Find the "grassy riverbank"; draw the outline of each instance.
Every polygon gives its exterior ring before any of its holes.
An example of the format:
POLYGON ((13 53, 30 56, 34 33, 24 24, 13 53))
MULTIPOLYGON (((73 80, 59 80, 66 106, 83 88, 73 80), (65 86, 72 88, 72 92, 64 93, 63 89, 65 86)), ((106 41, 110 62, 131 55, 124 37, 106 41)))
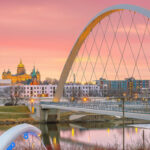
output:
POLYGON ((0 124, 10 124, 25 123, 33 123, 36 121, 29 115, 31 114, 29 110, 26 106, 0 106, 0 124))
POLYGON ((0 106, 0 112, 6 112, 19 113, 30 113, 30 112, 27 106, 0 106))

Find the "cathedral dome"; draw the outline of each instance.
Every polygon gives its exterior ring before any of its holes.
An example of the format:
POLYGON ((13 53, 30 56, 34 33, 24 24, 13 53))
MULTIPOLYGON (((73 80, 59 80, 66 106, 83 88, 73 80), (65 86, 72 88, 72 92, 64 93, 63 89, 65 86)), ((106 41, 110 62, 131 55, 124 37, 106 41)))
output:
POLYGON ((24 68, 24 64, 23 66, 21 59, 19 65, 18 63, 18 68, 24 68))
POLYGON ((18 63, 17 71, 17 75, 20 75, 25 74, 25 68, 22 62, 22 61, 21 59, 19 65, 18 63))

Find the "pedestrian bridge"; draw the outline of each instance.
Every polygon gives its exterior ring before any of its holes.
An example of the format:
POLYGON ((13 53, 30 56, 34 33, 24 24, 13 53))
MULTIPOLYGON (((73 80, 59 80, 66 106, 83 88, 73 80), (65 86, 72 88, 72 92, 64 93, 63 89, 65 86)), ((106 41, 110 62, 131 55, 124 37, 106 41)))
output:
MULTIPOLYGON (((108 115, 112 116, 121 117, 123 116, 123 103, 121 102, 113 102, 109 101, 103 102, 98 101, 94 102, 86 102, 88 103, 80 102, 61 102, 57 103, 45 101, 40 101, 41 109, 46 110, 50 109, 51 111, 52 109, 59 110, 63 110, 67 111, 80 112, 91 113, 101 115, 108 115)), ((125 102, 124 105, 124 115, 126 118, 141 119, 146 120, 150 120, 150 103, 147 102, 147 103, 139 101, 140 102, 125 102)))

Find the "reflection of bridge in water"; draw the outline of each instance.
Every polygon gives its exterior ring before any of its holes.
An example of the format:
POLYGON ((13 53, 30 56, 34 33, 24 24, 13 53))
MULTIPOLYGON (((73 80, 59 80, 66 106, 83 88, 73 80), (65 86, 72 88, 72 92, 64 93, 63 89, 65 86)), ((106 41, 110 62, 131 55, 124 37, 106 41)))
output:
POLYGON ((57 124, 42 125, 41 127, 43 133, 46 132, 44 135, 45 136, 43 140, 45 139, 45 145, 50 148, 54 148, 54 144, 55 145, 59 146, 59 149, 64 150, 68 148, 71 149, 75 148, 76 149, 85 149, 98 147, 96 148, 102 148, 106 149, 108 145, 113 148, 114 148, 117 143, 119 144, 119 149, 125 148, 125 145, 132 145, 134 144, 130 141, 133 140, 138 141, 140 137, 141 143, 141 144, 145 143, 145 147, 147 144, 146 142, 148 138, 149 140, 149 133, 150 133, 147 129, 145 132, 146 133, 144 138, 143 139, 144 133, 144 129, 135 128, 129 127, 131 128, 126 127, 125 130, 125 134, 122 134, 123 131, 122 126, 118 126, 107 123, 90 123, 92 126, 89 128, 87 128, 87 123, 83 123, 83 124, 57 124), (116 142, 114 137, 117 136, 116 138, 120 138, 119 139, 115 139, 117 140, 116 142), (93 139, 97 138, 97 141, 93 140, 93 139), (124 140, 124 144, 123 146, 123 142, 124 140), (103 134, 103 135, 100 134, 104 133, 103 134))
MULTIPOLYGON (((55 150, 59 150, 67 148, 67 146, 75 146, 77 149, 78 147, 80 148, 84 147, 84 149, 89 148, 94 148, 92 147, 97 146, 95 142, 95 144, 89 144, 87 140, 87 142, 83 142, 75 140, 74 137, 76 133, 75 129, 79 129, 80 131, 78 137, 83 132, 87 130, 87 128, 82 125, 82 126, 77 125, 73 124, 62 124, 58 125, 54 124, 48 125, 41 124, 40 126, 42 133, 42 135, 44 143, 48 150, 51 150, 53 148, 55 150), (70 130, 71 134, 72 135, 68 138, 63 137, 60 135, 61 131, 67 131, 70 130), (73 127, 75 126, 76 128, 73 127), (62 144, 62 148, 61 146, 62 144)), ((96 126, 94 125, 93 129, 96 129, 96 126)), ((105 125, 105 129, 107 126, 110 127, 109 125, 105 125)), ((104 125, 100 123, 100 125, 104 126, 104 125)), ((85 126, 87 126, 86 124, 85 126)), ((91 127, 90 129, 92 129, 91 127)))
MULTIPOLYGON (((87 127, 90 125, 86 123, 81 123, 77 124, 40 124, 40 127, 41 131, 37 128, 33 126, 30 125, 21 125, 14 127, 6 132, 5 133, 4 135, 0 136, 0 140, 1 138, 4 140, 2 144, 0 142, 1 146, 5 145, 5 147, 9 146, 8 150, 11 148, 15 148, 14 147, 18 149, 17 144, 19 143, 14 143, 15 139, 17 136, 15 135, 21 135, 25 138, 24 142, 28 142, 28 138, 32 138, 29 145, 29 149, 35 149, 39 147, 33 147, 33 140, 32 142, 33 137, 30 137, 30 134, 36 136, 42 132, 41 138, 45 145, 47 149, 48 150, 64 150, 68 148, 75 148, 84 149, 96 147, 99 148, 107 146, 106 139, 102 142, 103 136, 108 136, 108 139, 110 135, 111 146, 115 146, 114 145, 115 140, 111 141, 112 136, 114 139, 113 134, 114 130, 116 130, 119 138, 119 142, 121 142, 119 146, 121 147, 125 147, 125 142, 123 145, 123 142, 125 138, 125 134, 122 134, 122 126, 117 126, 114 124, 110 123, 91 123, 90 127, 87 127), (94 135, 95 137, 96 135, 98 142, 100 139, 100 143, 95 141, 94 144, 92 139, 94 135), (5 136, 9 137, 7 141, 5 140, 5 136), (28 126, 28 129, 24 127, 24 126, 28 126), (12 135, 8 134, 8 132, 13 134, 12 135), (105 134, 102 136, 101 133, 105 134), (15 128, 15 133, 14 134, 14 130, 15 128), (16 132, 17 129, 18 132, 16 132), (88 137, 87 135, 88 132, 88 137), (82 138, 84 137, 85 139, 82 138)), ((131 127, 130 130, 126 127, 126 137, 128 133, 133 133, 137 134, 138 130, 140 130, 140 129, 131 127)), ((37 146, 41 146, 40 144, 38 145, 38 141, 36 141, 35 145, 37 146)), ((145 137, 149 137, 149 135, 147 132, 145 137)), ((146 143, 146 140, 145 142, 143 137, 143 143, 147 144, 146 143)), ((143 129, 143 133, 137 136, 141 136, 144 132, 143 128, 142 131, 143 129)), ((2 147, 2 150, 5 150, 5 148, 2 147)), ((45 149, 43 146, 43 150, 45 149)))

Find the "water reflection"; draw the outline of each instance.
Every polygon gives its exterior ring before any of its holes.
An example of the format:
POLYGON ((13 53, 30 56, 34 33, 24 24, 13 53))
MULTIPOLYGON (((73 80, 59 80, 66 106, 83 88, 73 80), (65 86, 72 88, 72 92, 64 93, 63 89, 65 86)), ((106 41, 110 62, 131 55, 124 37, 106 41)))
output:
POLYGON ((48 150, 58 150, 62 149, 60 147, 60 132, 58 127, 57 124, 48 125, 44 124, 42 124, 41 123, 40 128, 42 132, 42 138, 47 149, 48 150))
MULTIPOLYGON (((106 123, 96 123, 92 122, 94 123, 89 123, 67 124, 47 124, 49 125, 44 124, 36 125, 41 129, 42 133, 42 137, 41 137, 44 142, 45 145, 48 150, 96 150, 102 150, 106 149, 111 150, 120 150, 124 149, 127 150, 134 149, 149 150, 150 148, 150 129, 148 129, 133 127, 125 126, 123 135, 123 126, 118 126, 114 124, 106 123)), ((25 140, 22 135, 15 140, 16 146, 16 150, 21 148, 25 150, 27 146, 30 149, 42 149, 40 143, 41 142, 32 135, 31 134, 27 140, 25 140)), ((5 131, 0 130, 0 134, 5 131)))
POLYGON ((144 148, 148 148, 150 144, 149 142, 150 136, 150 131, 149 129, 145 129, 125 126, 124 131, 122 126, 117 126, 109 124, 93 123, 85 123, 83 124, 51 124, 47 125, 41 124, 40 126, 40 130, 41 128, 43 134, 42 137, 45 144, 48 150, 53 150, 80 149, 84 150, 89 149, 97 148, 97 150, 100 149, 111 149, 109 148, 116 149, 129 149, 137 147, 144 148))

